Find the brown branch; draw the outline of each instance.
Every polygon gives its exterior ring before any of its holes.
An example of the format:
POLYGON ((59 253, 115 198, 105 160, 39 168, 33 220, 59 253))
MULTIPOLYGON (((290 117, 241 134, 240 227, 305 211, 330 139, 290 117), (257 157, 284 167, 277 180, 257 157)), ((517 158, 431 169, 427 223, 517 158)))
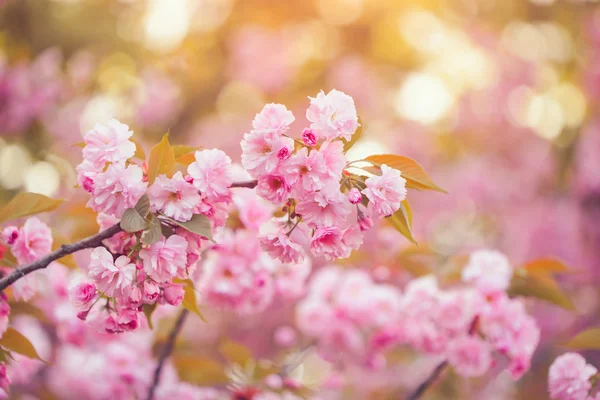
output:
POLYGON ((0 280, 0 291, 5 289, 16 281, 37 270, 46 268, 51 263, 63 257, 81 250, 89 248, 102 246, 102 241, 111 237, 122 230, 118 223, 97 234, 72 244, 63 245, 59 248, 46 256, 29 264, 20 266, 0 280))
POLYGON ((235 182, 229 187, 234 188, 255 188, 257 185, 257 180, 252 180, 250 181, 235 182))
POLYGON ((156 388, 157 388, 160 379, 160 375, 165 362, 172 352, 175 342, 176 338, 178 334, 182 328, 186 318, 189 313, 187 309, 183 309, 179 315, 160 354, 156 368, 154 372, 153 380, 148 392, 147 400, 153 400, 156 388))
MULTIPOLYGON (((419 385, 415 391, 406 399, 409 400, 418 400, 425 392, 429 387, 435 383, 435 382, 444 371, 448 365, 447 359, 439 364, 435 368, 427 379, 419 385)), ((479 316, 476 316, 471 323, 468 332, 468 334, 472 336, 476 333, 479 325, 479 316)))
POLYGON ((435 382, 445 369, 449 363, 447 361, 443 361, 437 366, 426 380, 420 384, 417 388, 406 400, 416 400, 420 398, 431 385, 435 382))

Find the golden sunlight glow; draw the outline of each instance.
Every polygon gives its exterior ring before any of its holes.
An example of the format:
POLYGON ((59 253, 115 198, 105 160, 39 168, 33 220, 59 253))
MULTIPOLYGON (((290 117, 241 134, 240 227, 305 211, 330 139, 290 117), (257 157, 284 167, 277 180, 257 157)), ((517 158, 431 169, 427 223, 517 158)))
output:
POLYGON ((148 3, 148 11, 146 15, 144 27, 146 46, 152 50, 159 52, 167 52, 172 50, 178 46, 188 33, 190 21, 190 5, 189 0, 153 0, 148 3))
POLYGON ((445 82, 436 75, 420 72, 408 76, 398 91, 395 98, 395 105, 396 111, 400 116, 426 124, 434 124, 443 118, 449 111, 454 101, 453 96, 445 82))
POLYGON ((24 172, 31 163, 31 157, 28 151, 24 147, 14 144, 16 145, 8 145, 0 149, 0 184, 5 188, 11 190, 16 189, 22 186, 24 177, 24 172))
POLYGON ((52 163, 41 161, 33 164, 25 171, 24 178, 25 191, 42 194, 48 196, 53 196, 57 191, 59 189, 61 178, 59 173, 52 163))
POLYGON ((334 25, 347 25, 357 20, 362 13, 364 0, 319 0, 318 5, 318 9, 321 16, 327 23, 334 25))

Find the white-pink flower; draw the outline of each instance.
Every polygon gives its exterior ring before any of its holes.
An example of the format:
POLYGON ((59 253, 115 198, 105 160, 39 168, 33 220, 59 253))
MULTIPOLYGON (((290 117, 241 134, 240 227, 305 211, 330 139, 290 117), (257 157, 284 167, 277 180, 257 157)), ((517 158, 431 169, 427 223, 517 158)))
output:
POLYGON ((293 139, 279 135, 278 132, 253 130, 252 132, 244 134, 243 140, 241 142, 242 153, 241 160, 243 167, 256 178, 262 174, 273 172, 280 164, 282 160, 288 158, 280 156, 292 154, 294 147, 293 139))
POLYGON ((289 126, 295 119, 292 112, 288 110, 284 105, 271 103, 264 106, 260 113, 257 113, 252 123, 254 129, 256 130, 273 132, 279 134, 281 134, 288 130, 289 126))
POLYGON ((306 112, 306 117, 311 123, 310 128, 321 138, 328 139, 332 139, 340 137, 349 140, 359 126, 357 114, 353 98, 340 91, 333 89, 327 95, 322 91, 314 98, 310 98, 310 105, 306 112))
POLYGON ((126 167, 120 164, 110 164, 105 171, 97 175, 94 180, 94 188, 92 196, 88 202, 88 206, 98 212, 102 212, 120 218, 125 209, 134 207, 138 201, 146 191, 147 183, 143 181, 143 171, 138 165, 130 165, 126 167))
POLYGON ((128 126, 115 119, 111 119, 105 124, 96 124, 96 126, 85 134, 85 141, 86 145, 83 150, 83 155, 84 159, 97 166, 101 166, 108 162, 117 162, 121 163, 135 155, 136 145, 128 139, 133 135, 128 126))
POLYGON ((448 361, 459 375, 466 377, 476 377, 485 374, 491 366, 492 360, 490 347, 488 343, 477 337, 465 335, 450 342, 447 352, 448 361))
POLYGON ((303 262, 305 256, 304 251, 300 244, 293 241, 283 230, 280 230, 275 233, 266 235, 265 237, 261 238, 261 248, 273 258, 279 259, 282 263, 293 263, 297 264, 303 262))
POLYGON ((97 298, 97 293, 96 286, 93 280, 86 277, 75 277, 71 282, 69 286, 69 298, 71 302, 76 308, 81 309, 87 306, 90 306, 93 301, 97 298))
POLYGON ((375 211, 379 217, 383 218, 391 215, 399 209, 402 201, 406 198, 407 191, 405 186, 406 180, 401 177, 401 172, 384 164, 381 167, 382 174, 379 176, 370 176, 365 182, 367 187, 361 192, 369 199, 369 207, 375 211))
POLYGON ((302 220, 310 227, 339 226, 345 222, 347 217, 352 211, 352 207, 348 202, 346 197, 340 192, 338 187, 334 186, 329 186, 317 192, 311 193, 302 198, 296 206, 296 213, 302 216, 302 220))
POLYGON ((200 150, 195 152, 195 161, 188 166, 188 173, 193 179, 193 185, 211 201, 218 201, 229 200, 231 196, 230 189, 232 182, 232 171, 231 160, 223 151, 216 149, 200 150))
POLYGON ((166 282, 175 277, 185 278, 185 274, 187 259, 187 252, 188 242, 182 237, 178 235, 173 235, 166 239, 164 238, 148 247, 140 251, 140 257, 143 261, 144 270, 151 278, 158 282, 166 282))
POLYGON ((333 226, 327 227, 317 228, 310 242, 310 249, 312 254, 316 257, 323 256, 329 261, 332 261, 338 258, 344 257, 348 252, 346 245, 343 243, 342 239, 343 235, 339 228, 333 226))
POLYGON ((187 221, 191 219, 195 208, 199 206, 202 201, 201 197, 196 188, 184 179, 181 172, 177 172, 172 178, 168 178, 164 175, 159 175, 153 184, 149 189, 148 192, 153 212, 159 210, 165 215, 179 221, 187 221))
POLYGON ((91 254, 89 268, 89 276, 94 280, 99 291, 108 296, 114 296, 120 294, 126 287, 130 285, 134 277, 135 266, 127 256, 120 256, 117 260, 113 262, 113 256, 103 247, 96 247, 91 254))
POLYGON ((491 250, 478 250, 471 254, 468 263, 462 271, 462 281, 473 284, 475 288, 485 295, 495 295, 504 291, 509 287, 513 273, 513 269, 505 255, 497 251, 491 250))
POLYGON ((53 241, 51 229, 44 223, 35 217, 30 217, 19 230, 15 240, 13 242, 11 248, 12 253, 20 264, 30 263, 41 257, 50 253, 53 241))
POLYGON ((347 160, 344 151, 344 147, 342 141, 327 141, 322 144, 318 151, 323 161, 326 170, 330 177, 331 181, 339 182, 342 173, 346 165, 347 160))
POLYGON ((291 185, 286 180, 284 176, 277 174, 267 174, 258 178, 256 193, 263 198, 276 204, 281 204, 286 201, 289 197, 291 189, 291 185))
POLYGON ((301 197, 306 193, 314 192, 324 187, 330 180, 329 171, 321 153, 314 150, 309 153, 307 148, 302 148, 295 153, 285 164, 282 168, 285 172, 286 179, 293 183, 293 192, 296 197, 301 197))
POLYGON ((598 372, 596 368, 586 362, 585 358, 576 353, 566 353, 555 359, 549 369, 548 386, 551 398, 555 400, 586 400, 592 387, 590 378, 598 372))

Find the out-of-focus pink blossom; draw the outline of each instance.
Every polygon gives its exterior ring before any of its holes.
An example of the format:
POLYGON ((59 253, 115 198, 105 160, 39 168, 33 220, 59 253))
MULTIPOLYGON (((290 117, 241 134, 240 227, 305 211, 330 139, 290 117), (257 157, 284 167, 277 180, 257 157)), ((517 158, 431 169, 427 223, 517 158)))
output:
POLYGON ((555 400, 586 400, 592 387, 590 380, 591 377, 597 374, 597 370, 594 366, 587 364, 585 358, 576 353, 567 353, 556 358, 550 367, 548 379, 548 386, 551 398, 555 400))
POLYGON ((502 292, 508 288, 513 274, 513 269, 505 255, 497 251, 489 250, 481 250, 473 252, 470 256, 469 261, 462 271, 462 279, 466 282, 471 283, 485 295, 495 295, 502 292))
POLYGON ((41 257, 50 253, 53 241, 51 229, 44 223, 35 217, 30 217, 19 230, 19 232, 11 247, 11 251, 20 264, 30 263, 41 257))
POLYGON ((483 340, 476 337, 468 336, 464 336, 451 342, 448 349, 448 361, 459 375, 467 377, 474 377, 481 376, 489 370, 492 361, 490 345, 483 340))

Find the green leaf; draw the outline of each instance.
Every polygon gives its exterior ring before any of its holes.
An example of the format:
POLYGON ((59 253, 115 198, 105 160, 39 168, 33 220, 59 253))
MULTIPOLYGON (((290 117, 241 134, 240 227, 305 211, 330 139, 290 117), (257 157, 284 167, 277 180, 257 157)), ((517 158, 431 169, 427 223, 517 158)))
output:
POLYGON ((198 307, 195 290, 193 283, 190 279, 185 280, 175 279, 174 282, 184 284, 184 297, 182 303, 183 307, 188 310, 199 316, 204 322, 209 322, 205 318, 201 313, 198 307))
POLYGON ((375 155, 367 157, 365 160, 378 167, 379 167, 383 164, 401 171, 401 175, 406 181, 406 187, 418 190, 431 190, 446 193, 446 191, 435 184, 428 175, 420 164, 414 160, 408 157, 389 154, 385 154, 383 155, 375 155))
POLYGON ((401 204, 400 209, 391 216, 386 218, 399 232, 414 244, 416 245, 418 244, 414 238, 413 238, 411 229, 412 223, 412 211, 410 206, 407 200, 404 200, 401 204))
POLYGON ((29 340, 24 336, 13 328, 9 327, 4 334, 0 340, 0 346, 11 351, 21 354, 30 358, 37 359, 44 362, 39 356, 36 350, 29 340))
POLYGON ((575 307, 571 300, 567 297, 557 284, 548 276, 542 277, 532 274, 526 273, 514 275, 507 293, 512 297, 521 296, 533 297, 553 304, 571 311, 575 311, 575 307))
POLYGON ((133 232, 137 232, 142 230, 146 228, 147 224, 146 220, 133 208, 125 210, 123 214, 121 219, 120 226, 124 231, 132 233, 133 232))
POLYGON ((144 194, 138 201, 134 207, 134 208, 138 213, 141 217, 145 218, 148 214, 150 210, 150 202, 149 198, 147 194, 144 194))
POLYGON ((210 220, 205 216, 201 214, 194 214, 191 220, 184 222, 177 221, 169 218, 170 221, 193 233, 197 234, 206 238, 214 242, 212 237, 211 224, 210 220))
POLYGON ((354 133, 349 141, 344 140, 343 138, 342 140, 344 144, 344 153, 354 146, 355 143, 361 138, 363 131, 363 126, 362 122, 359 117, 358 121, 360 125, 358 127, 354 133))
POLYGON ((156 301, 155 303, 151 304, 144 304, 143 307, 143 312, 147 319, 150 329, 153 330, 154 328, 152 322, 152 318, 151 320, 152 315, 156 309, 158 304, 156 301))
POLYGON ((160 142, 151 149, 148 164, 148 180, 149 184, 153 183, 158 175, 164 174, 170 178, 175 173, 175 158, 173 150, 170 145, 168 139, 169 134, 167 132, 160 142))
POLYGON ((0 223, 11 220, 44 212, 54 211, 65 200, 59 199, 53 199, 41 194, 26 192, 22 192, 13 197, 9 202, 0 209, 0 223))
POLYGON ((582 350, 600 350, 600 328, 590 328, 578 334, 565 345, 570 348, 582 350))
POLYGON ((224 385, 231 382, 226 374, 224 366, 212 359, 200 356, 180 355, 176 355, 171 358, 181 380, 190 383, 201 386, 224 385))
POLYGON ((141 242, 145 245, 151 245, 159 241, 163 236, 160 222, 156 216, 150 213, 147 223, 147 229, 142 233, 141 242))
POLYGON ((239 343, 226 339, 219 344, 219 351, 221 355, 231 363, 237 364, 243 367, 246 365, 247 361, 252 360, 253 358, 251 350, 247 347, 239 343))

